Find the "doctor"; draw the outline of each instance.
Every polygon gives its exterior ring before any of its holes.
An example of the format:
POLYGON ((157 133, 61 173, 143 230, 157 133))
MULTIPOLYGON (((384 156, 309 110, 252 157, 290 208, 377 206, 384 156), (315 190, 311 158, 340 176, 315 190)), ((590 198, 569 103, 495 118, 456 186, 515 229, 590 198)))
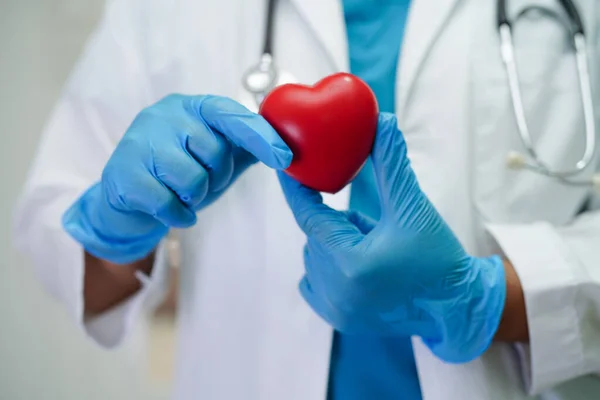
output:
MULTIPOLYGON (((511 149, 523 151, 500 53, 495 0, 343 0, 278 0, 272 41, 281 79, 312 83, 335 71, 350 71, 362 77, 375 91, 382 111, 371 161, 347 190, 323 198, 281 173, 294 156, 265 120, 248 110, 254 106, 240 79, 261 53, 267 1, 229 0, 207 1, 113 0, 85 50, 49 122, 21 200, 16 225, 19 244, 34 257, 40 277, 93 339, 107 348, 120 344, 139 312, 160 297, 165 285, 165 236, 170 228, 181 228, 182 261, 176 399, 462 399, 597 399, 600 388, 600 227, 599 199, 589 184, 597 168, 597 156, 578 174, 576 185, 535 172, 507 170, 505 160, 511 149)), ((568 169, 578 161, 585 145, 586 128, 571 37, 564 25, 565 12, 559 1, 507 1, 515 36, 524 107, 540 159, 558 169, 568 169)), ((584 21, 592 77, 599 76, 600 5, 594 0, 576 2, 584 21)), ((593 79, 596 104, 600 91, 593 79)))

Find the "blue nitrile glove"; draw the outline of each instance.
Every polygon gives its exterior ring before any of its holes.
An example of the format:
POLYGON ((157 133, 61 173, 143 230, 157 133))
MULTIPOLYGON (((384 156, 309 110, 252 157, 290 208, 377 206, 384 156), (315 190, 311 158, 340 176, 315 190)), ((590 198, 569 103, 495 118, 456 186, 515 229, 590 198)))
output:
POLYGON ((292 153, 275 131, 261 116, 251 112, 237 102, 224 97, 171 95, 140 112, 119 143, 104 169, 101 181, 90 188, 68 209, 63 218, 64 228, 94 256, 117 263, 128 263, 143 258, 152 251, 171 227, 180 228, 192 226, 196 221, 196 212, 218 198, 245 169, 258 160, 275 169, 287 168, 292 159, 292 153))
POLYGON ((323 204, 321 195, 301 185, 283 173, 279 173, 284 193, 298 223, 309 239, 305 248, 305 275, 300 284, 301 293, 316 313, 342 333, 357 334, 420 336, 433 353, 446 362, 466 362, 481 355, 492 341, 500 321, 505 299, 505 280, 502 260, 498 257, 476 258, 467 254, 453 233, 421 190, 407 157, 406 145, 394 115, 381 113, 372 158, 377 179, 382 215, 377 223, 360 214, 338 212, 323 204))

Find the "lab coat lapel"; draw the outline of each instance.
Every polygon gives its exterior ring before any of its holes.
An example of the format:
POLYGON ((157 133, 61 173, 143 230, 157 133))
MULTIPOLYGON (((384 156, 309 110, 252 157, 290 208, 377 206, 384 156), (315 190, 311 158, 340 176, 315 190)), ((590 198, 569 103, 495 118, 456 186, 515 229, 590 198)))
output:
POLYGON ((421 66, 439 34, 454 10, 459 0, 413 0, 411 4, 404 37, 399 68, 399 78, 397 82, 397 110, 402 116, 415 81, 418 76, 421 66))
POLYGON ((349 72, 348 48, 343 11, 341 0, 290 0, 310 27, 316 38, 320 42, 330 59, 333 69, 337 72, 349 72))

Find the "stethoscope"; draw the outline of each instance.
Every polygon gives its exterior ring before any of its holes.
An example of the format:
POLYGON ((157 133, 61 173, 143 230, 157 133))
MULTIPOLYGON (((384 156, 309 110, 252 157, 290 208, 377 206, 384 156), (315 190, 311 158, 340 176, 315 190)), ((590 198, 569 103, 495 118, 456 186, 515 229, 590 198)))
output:
MULTIPOLYGON (((513 109, 520 138, 527 153, 510 152, 507 158, 508 167, 515 169, 526 169, 556 179, 564 184, 576 186, 593 186, 600 191, 600 173, 586 179, 575 178, 593 163, 596 150, 596 129, 591 81, 589 71, 586 35, 580 14, 572 0, 558 0, 563 7, 569 20, 569 30, 572 35, 576 58, 580 89, 585 122, 585 147, 582 157, 571 169, 559 170, 550 168, 538 156, 533 143, 525 114, 519 82, 519 76, 515 58, 515 51, 512 30, 512 23, 508 17, 506 0, 497 0, 497 26, 500 36, 500 45, 502 58, 507 75, 513 109)), ((266 95, 276 86, 279 74, 274 62, 272 45, 274 12, 277 0, 268 0, 266 19, 266 29, 261 57, 258 63, 245 72, 242 81, 244 88, 253 96, 257 106, 261 104, 266 95)), ((521 15, 533 8, 539 8, 534 6, 523 11, 521 15)))
POLYGON ((274 18, 274 12, 277 0, 268 0, 265 26, 266 28, 262 50, 262 54, 258 63, 247 70, 244 74, 242 81, 243 86, 249 93, 253 95, 256 106, 260 106, 265 97, 277 84, 279 73, 274 62, 272 46, 274 18))
MULTIPOLYGON (((575 176, 579 174, 593 162, 596 149, 596 130, 592 89, 588 66, 587 42, 585 32, 580 14, 572 0, 558 0, 564 9, 569 20, 569 30, 572 36, 576 56, 580 90, 585 122, 585 148, 581 159, 575 164, 574 168, 563 170, 552 169, 539 159, 533 143, 525 115, 519 83, 519 77, 515 59, 515 53, 512 30, 512 24, 507 15, 506 0, 498 0, 497 25, 500 35, 501 53, 507 76, 514 113, 520 138, 526 150, 528 157, 518 152, 509 153, 507 160, 509 167, 517 169, 527 169, 557 179, 565 184, 579 186, 587 186, 591 185, 600 190, 600 174, 594 174, 591 179, 576 180, 575 176)), ((539 8, 534 6, 522 11, 521 15, 534 8, 539 8)))

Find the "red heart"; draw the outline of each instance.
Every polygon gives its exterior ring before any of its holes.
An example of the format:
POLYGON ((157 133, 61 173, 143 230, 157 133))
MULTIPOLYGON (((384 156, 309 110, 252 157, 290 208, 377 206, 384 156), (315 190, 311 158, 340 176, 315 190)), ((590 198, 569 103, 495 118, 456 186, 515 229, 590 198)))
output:
POLYGON ((343 73, 337 73, 321 80, 313 86, 287 84, 277 87, 267 95, 262 104, 259 112, 275 129, 293 152, 294 158, 286 173, 304 185, 321 192, 336 193, 345 187, 358 173, 369 156, 375 139, 378 117, 378 104, 374 94, 367 84, 354 75, 343 73))

